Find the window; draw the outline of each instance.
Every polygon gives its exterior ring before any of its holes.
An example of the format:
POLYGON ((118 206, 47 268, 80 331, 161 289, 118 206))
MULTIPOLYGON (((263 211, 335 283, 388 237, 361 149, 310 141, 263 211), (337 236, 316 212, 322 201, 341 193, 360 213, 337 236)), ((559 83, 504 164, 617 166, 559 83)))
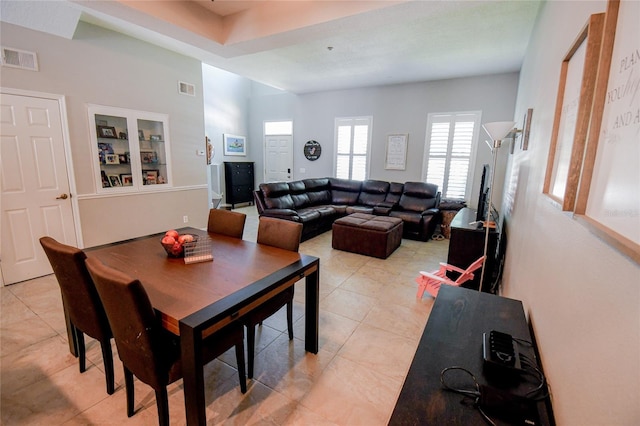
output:
POLYGON ((264 132, 265 136, 274 135, 292 135, 292 121, 268 121, 264 123, 264 132))
POLYGON ((428 115, 426 145, 423 178, 426 182, 437 184, 443 198, 463 199, 468 200, 470 194, 472 167, 475 157, 475 143, 479 130, 480 112, 465 112, 444 114, 438 113, 428 115))
POLYGON ((338 178, 361 180, 367 180, 369 160, 368 155, 371 138, 371 129, 372 117, 356 117, 352 118, 337 118, 335 122, 335 144, 336 148, 335 175, 338 178))

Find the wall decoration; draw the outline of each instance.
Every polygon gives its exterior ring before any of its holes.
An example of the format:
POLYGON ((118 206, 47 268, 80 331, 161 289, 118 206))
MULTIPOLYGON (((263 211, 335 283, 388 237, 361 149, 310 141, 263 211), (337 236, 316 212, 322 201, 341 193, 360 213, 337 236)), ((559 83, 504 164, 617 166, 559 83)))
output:
POLYGON ((388 136, 386 149, 385 162, 385 169, 394 170, 406 170, 406 160, 407 150, 408 134, 393 134, 388 136))
POLYGON ((211 143, 209 138, 206 135, 205 138, 206 158, 206 164, 211 166, 211 162, 214 155, 214 147, 211 143))
POLYGON ((304 148, 304 154, 308 161, 315 161, 320 157, 321 153, 321 146, 316 140, 310 140, 305 143, 304 148))
POLYGON ((233 135, 227 134, 223 134, 224 155, 246 156, 246 137, 242 136, 233 135))
POLYGON ((556 104, 555 116, 544 184, 543 192, 561 205, 563 211, 569 211, 574 209, 576 196, 581 170, 592 105, 594 87, 597 71, 605 13, 593 14, 564 58, 561 66, 560 79, 556 104))
POLYGON ((640 175, 640 30, 637 19, 640 14, 640 2, 629 0, 609 0, 607 8, 602 53, 595 92, 593 109, 582 176, 575 209, 576 218, 598 236, 640 265, 640 175))
POLYGON ((532 115, 534 110, 530 107, 524 117, 524 120, 521 137, 521 149, 524 151, 528 150, 529 144, 530 131, 532 115))

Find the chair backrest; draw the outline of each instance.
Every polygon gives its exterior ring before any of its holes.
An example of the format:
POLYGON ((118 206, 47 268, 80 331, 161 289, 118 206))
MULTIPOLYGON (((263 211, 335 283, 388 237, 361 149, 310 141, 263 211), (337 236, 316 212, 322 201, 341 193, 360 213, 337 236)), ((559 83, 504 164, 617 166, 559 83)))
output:
POLYGON ((477 269, 481 268, 487 256, 482 256, 471 264, 456 280, 455 283, 461 284, 474 278, 474 273, 477 269))
POLYGON ((303 227, 302 223, 262 216, 259 219, 257 238, 258 243, 297 252, 299 248, 303 227))
POLYGON ((85 264, 86 255, 81 249, 60 243, 51 237, 46 236, 39 239, 40 243, 49 260, 61 290, 64 305, 71 322, 84 333, 98 340, 103 341, 112 337, 110 326, 101 300, 85 264))
POLYGON ((166 386, 169 382, 169 368, 176 358, 176 352, 179 348, 166 348, 162 336, 163 331, 158 319, 155 314, 147 294, 139 280, 133 278, 122 272, 107 266, 97 259, 88 257, 85 262, 101 298, 114 335, 119 356, 126 368, 142 381, 157 390, 166 386))
POLYGON ((208 223, 207 231, 210 232, 230 236, 236 238, 242 239, 246 218, 245 214, 222 209, 210 209, 208 223))

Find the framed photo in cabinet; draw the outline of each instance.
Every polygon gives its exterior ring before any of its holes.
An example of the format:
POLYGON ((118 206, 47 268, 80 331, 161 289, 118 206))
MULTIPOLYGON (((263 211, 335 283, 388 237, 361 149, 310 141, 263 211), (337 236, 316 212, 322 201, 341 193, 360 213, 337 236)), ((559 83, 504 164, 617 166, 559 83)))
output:
POLYGON ((115 127, 107 126, 97 126, 98 134, 99 138, 108 138, 117 139, 118 137, 115 127))
POLYGON ((122 185, 122 183, 119 176, 117 175, 108 175, 109 180, 111 188, 112 187, 121 187, 122 185))
POLYGON ((120 174, 120 179, 123 187, 124 186, 132 186, 133 184, 133 179, 131 174, 120 174))
POLYGON ((105 157, 105 163, 108 164, 120 164, 120 159, 119 154, 106 154, 105 157))

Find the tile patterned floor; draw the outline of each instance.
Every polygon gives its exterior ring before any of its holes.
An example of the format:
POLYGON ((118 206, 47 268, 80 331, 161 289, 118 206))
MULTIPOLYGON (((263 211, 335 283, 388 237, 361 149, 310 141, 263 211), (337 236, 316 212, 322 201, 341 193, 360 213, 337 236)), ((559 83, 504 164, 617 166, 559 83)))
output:
MULTIPOLYGON (((317 356, 304 352, 304 281, 297 283, 294 310, 294 339, 291 343, 287 338, 285 310, 281 310, 257 329, 256 343, 255 378, 248 381, 248 391, 244 396, 239 389, 234 352, 230 351, 206 366, 206 395, 208 424, 249 425, 273 424, 284 425, 387 425, 434 300, 427 296, 419 301, 415 299, 417 271, 437 269, 439 262, 447 260, 448 240, 423 243, 404 239, 400 247, 386 261, 331 249, 331 231, 302 244, 299 251, 321 258, 319 349, 317 356)), ((0 339, 0 424, 5 425, 86 425, 90 424, 157 425, 157 415, 154 393, 149 387, 136 380, 136 415, 127 419, 123 371, 113 343, 116 375, 116 392, 110 396, 106 393, 100 345, 95 340, 87 338, 87 372, 79 374, 77 360, 69 354, 59 291, 55 277, 51 275, 1 288, 0 339)), ((181 425, 185 422, 182 380, 169 386, 170 424, 181 425)), ((255 241, 258 224, 254 206, 236 209, 248 214, 244 239, 255 241)))

